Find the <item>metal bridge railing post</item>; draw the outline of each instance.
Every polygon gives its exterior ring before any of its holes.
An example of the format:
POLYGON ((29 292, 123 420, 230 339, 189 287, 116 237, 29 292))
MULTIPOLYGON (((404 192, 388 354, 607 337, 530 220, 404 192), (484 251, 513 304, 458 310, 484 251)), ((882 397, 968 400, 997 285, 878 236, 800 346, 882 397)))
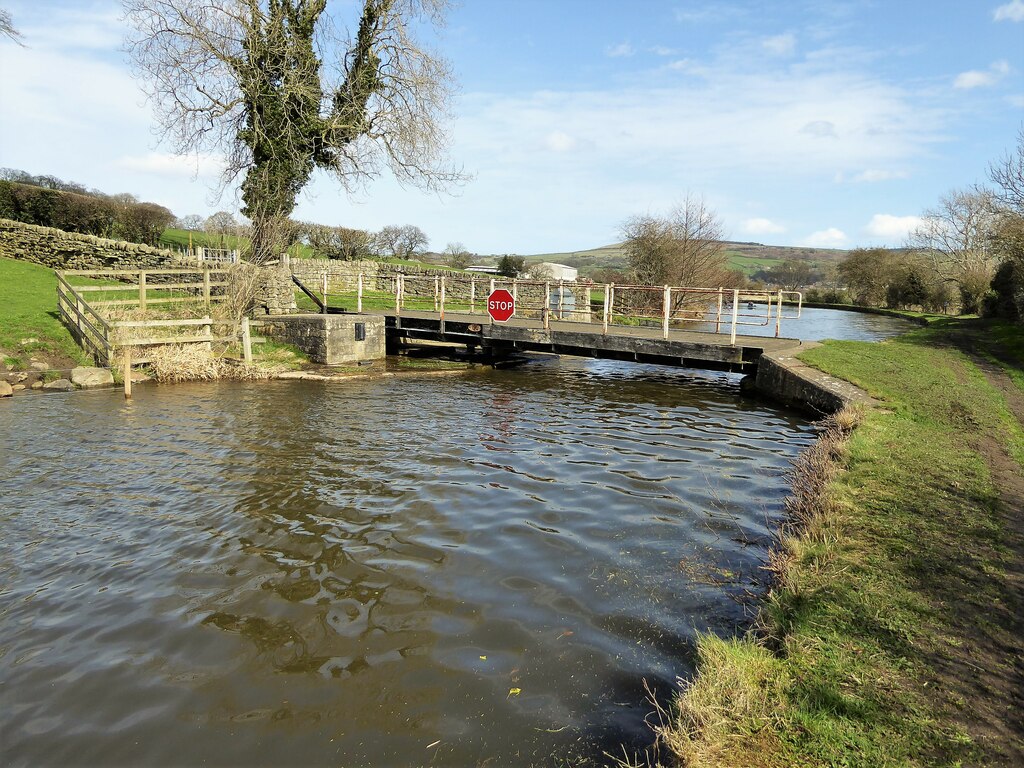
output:
POLYGON ((781 288, 778 293, 778 299, 776 317, 775 337, 778 338, 780 335, 782 314, 783 302, 783 293, 781 288))
POLYGON ((723 289, 721 286, 718 291, 716 321, 716 328, 715 332, 716 334, 720 332, 721 317, 723 302, 723 289))
POLYGON ((435 275, 434 280, 434 311, 437 312, 439 308, 438 304, 439 300, 439 277, 435 275))
POLYGON ((671 287, 665 284, 663 292, 663 338, 668 340, 669 334, 670 315, 671 311, 670 307, 671 293, 671 287))
MULTIPOLYGON (((495 281, 492 277, 489 282, 489 292, 488 296, 494 292, 495 288, 495 281)), ((490 308, 488 305, 487 309, 489 318, 489 325, 493 325, 494 321, 493 317, 490 313, 490 308)))
POLYGON ((603 323, 603 334, 607 335, 609 322, 610 310, 611 284, 605 284, 604 289, 603 323))
POLYGON ((731 345, 735 345, 736 341, 739 303, 739 289, 734 289, 733 292, 732 320, 731 325, 731 345))
POLYGON ((550 330, 550 307, 551 303, 550 298, 550 282, 545 282, 545 290, 544 305, 542 309, 543 326, 545 330, 550 330))
POLYGON ((440 280, 440 332, 443 337, 445 333, 445 299, 446 295, 445 288, 445 279, 443 276, 440 280))
POLYGON ((470 295, 469 304, 470 314, 475 314, 475 278, 471 277, 470 280, 470 295))
POLYGON ((558 285, 558 312, 557 316, 559 320, 563 320, 563 307, 564 285, 564 280, 559 280, 558 285))
POLYGON ((363 296, 363 273, 359 272, 357 279, 357 312, 362 312, 363 296))

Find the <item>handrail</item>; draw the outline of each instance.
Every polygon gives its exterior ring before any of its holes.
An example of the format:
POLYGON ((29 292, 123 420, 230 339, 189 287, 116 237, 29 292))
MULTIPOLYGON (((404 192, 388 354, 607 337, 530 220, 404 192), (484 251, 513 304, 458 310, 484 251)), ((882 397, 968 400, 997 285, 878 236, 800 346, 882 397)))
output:
MULTIPOLYGON (((714 323, 714 333, 729 333, 733 343, 740 327, 766 327, 775 322, 775 335, 780 336, 782 319, 800 319, 802 307, 802 293, 795 291, 779 291, 678 286, 658 286, 623 284, 598 284, 562 281, 525 280, 496 276, 458 278, 450 275, 408 275, 400 273, 389 279, 392 286, 390 293, 375 291, 386 306, 386 294, 399 317, 403 311, 435 311, 443 321, 454 314, 484 315, 484 289, 489 293, 499 287, 510 291, 516 302, 516 316, 541 320, 545 329, 550 328, 552 321, 592 324, 599 305, 602 333, 607 334, 610 326, 647 325, 661 328, 663 338, 668 338, 672 328, 687 323, 714 323), (796 301, 796 315, 784 313, 786 300, 796 301), (594 293, 604 295, 592 301, 594 293)), ((379 286, 381 277, 360 272, 345 276, 355 283, 354 299, 358 310, 362 312, 367 296, 366 285, 375 281, 379 286)), ((324 311, 324 303, 293 276, 295 283, 324 311)), ((333 295, 347 294, 334 286, 333 295)), ((327 272, 322 277, 327 284, 327 272)))

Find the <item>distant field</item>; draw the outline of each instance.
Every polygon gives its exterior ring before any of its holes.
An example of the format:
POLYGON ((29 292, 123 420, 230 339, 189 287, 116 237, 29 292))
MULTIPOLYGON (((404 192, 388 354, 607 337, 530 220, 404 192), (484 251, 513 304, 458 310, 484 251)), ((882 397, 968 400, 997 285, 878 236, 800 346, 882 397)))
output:
MULTIPOLYGON (((848 252, 843 250, 804 247, 772 246, 750 243, 725 242, 729 267, 744 272, 747 276, 787 259, 810 261, 815 268, 842 260, 848 252)), ((626 269, 628 265, 622 242, 592 249, 569 252, 534 254, 526 256, 527 262, 551 262, 565 264, 579 269, 582 277, 590 277, 592 273, 605 268, 626 269)))

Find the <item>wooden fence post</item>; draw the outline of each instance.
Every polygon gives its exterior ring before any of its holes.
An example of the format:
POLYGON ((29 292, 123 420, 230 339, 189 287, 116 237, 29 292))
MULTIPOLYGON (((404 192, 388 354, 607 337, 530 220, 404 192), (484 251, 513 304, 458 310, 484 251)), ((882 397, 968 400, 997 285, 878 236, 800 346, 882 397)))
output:
POLYGON ((144 313, 147 309, 147 277, 145 271, 139 271, 139 300, 140 310, 144 313))
POLYGON ((252 352, 250 326, 249 318, 246 316, 241 319, 241 332, 243 351, 243 358, 246 363, 252 363, 252 352))
POLYGON ((210 274, 209 265, 205 265, 203 271, 203 298, 206 311, 208 313, 210 312, 211 300, 211 295, 210 274))
POLYGON ((122 347, 123 355, 123 375, 124 395, 125 399, 131 399, 132 395, 132 346, 122 347))

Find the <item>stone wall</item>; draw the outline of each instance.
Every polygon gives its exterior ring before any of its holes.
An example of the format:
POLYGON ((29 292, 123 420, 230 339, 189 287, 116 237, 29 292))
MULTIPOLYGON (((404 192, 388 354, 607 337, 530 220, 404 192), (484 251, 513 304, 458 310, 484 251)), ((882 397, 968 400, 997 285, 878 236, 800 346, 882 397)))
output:
POLYGON ((270 315, 285 315, 295 311, 296 307, 295 298, 295 286, 291 279, 291 273, 285 265, 262 267, 253 310, 253 316, 270 315))
POLYGON ((0 218, 0 256, 32 262, 54 269, 151 269, 195 266, 195 262, 185 262, 174 252, 139 244, 112 240, 17 222, 0 218))
POLYGON ((384 317, 351 314, 342 315, 305 314, 268 317, 260 322, 259 329, 264 336, 296 346, 308 355, 313 362, 329 365, 335 365, 384 358, 386 350, 384 317), (357 325, 362 327, 364 339, 357 339, 357 325))
POLYGON ((807 365, 797 358, 797 353, 818 346, 817 342, 805 342, 800 346, 779 352, 762 354, 759 358, 754 388, 758 392, 778 402, 817 416, 834 413, 849 405, 861 404, 869 406, 877 402, 851 383, 837 379, 807 365))

